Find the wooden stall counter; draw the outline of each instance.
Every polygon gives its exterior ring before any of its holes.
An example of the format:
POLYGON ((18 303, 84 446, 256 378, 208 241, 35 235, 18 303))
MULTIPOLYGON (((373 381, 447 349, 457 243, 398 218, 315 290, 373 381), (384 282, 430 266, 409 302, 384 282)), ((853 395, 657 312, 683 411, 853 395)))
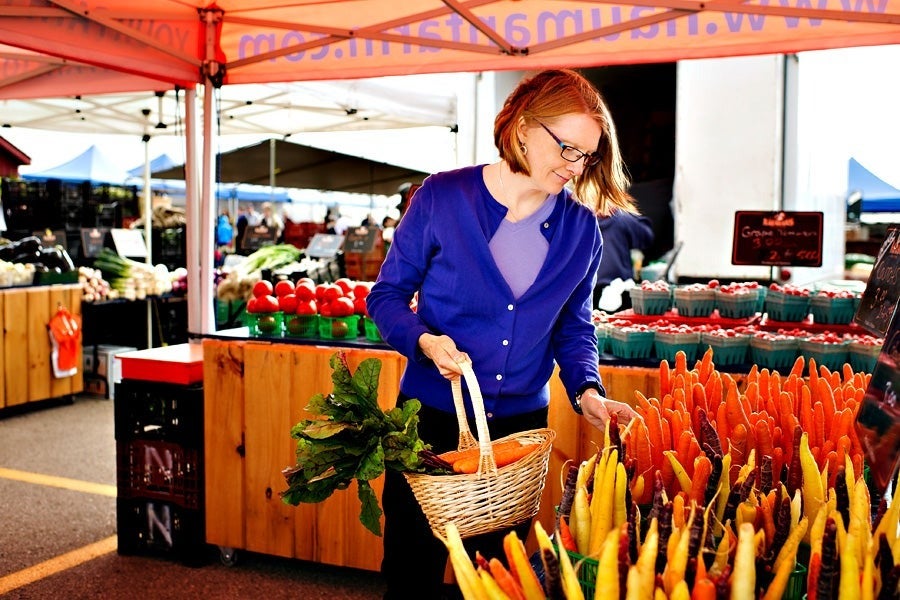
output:
POLYGON ((0 289, 0 366, 0 391, 0 409, 18 406, 47 399, 64 397, 83 391, 82 354, 80 340, 78 344, 77 373, 70 377, 54 378, 51 360, 51 343, 48 333, 48 324, 59 306, 64 306, 80 320, 81 312, 81 286, 76 284, 68 285, 55 285, 0 289))
MULTIPOLYGON (((226 550, 224 557, 236 549, 369 570, 379 570, 382 557, 382 541, 359 523, 359 503, 354 486, 318 504, 285 505, 279 494, 287 487, 281 470, 294 464, 296 442, 289 435, 292 425, 311 416, 304 409, 312 395, 332 390, 330 358, 338 349, 345 351, 353 369, 366 358, 380 358, 382 365, 378 391, 382 409, 393 407, 405 359, 393 350, 302 345, 234 338, 203 340, 203 352, 206 519, 206 541, 226 550)), ((554 522, 553 508, 561 497, 560 475, 567 460, 580 461, 595 451, 603 436, 573 412, 557 375, 551 381, 550 427, 557 431, 539 519, 550 532, 554 522)), ((610 397, 630 402, 636 389, 648 395, 658 394, 658 369, 601 366, 600 373, 610 397)), ((383 483, 381 477, 372 484, 380 497, 383 483)))

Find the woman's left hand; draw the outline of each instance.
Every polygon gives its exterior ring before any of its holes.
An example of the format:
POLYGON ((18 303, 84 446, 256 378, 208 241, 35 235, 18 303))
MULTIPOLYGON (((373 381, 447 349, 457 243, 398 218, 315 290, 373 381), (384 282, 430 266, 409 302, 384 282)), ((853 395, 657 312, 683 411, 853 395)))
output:
POLYGON ((590 424, 601 431, 605 431, 607 423, 611 414, 616 414, 618 425, 626 425, 633 419, 643 419, 631 406, 625 403, 602 397, 596 389, 590 388, 581 395, 581 406, 583 415, 590 424))

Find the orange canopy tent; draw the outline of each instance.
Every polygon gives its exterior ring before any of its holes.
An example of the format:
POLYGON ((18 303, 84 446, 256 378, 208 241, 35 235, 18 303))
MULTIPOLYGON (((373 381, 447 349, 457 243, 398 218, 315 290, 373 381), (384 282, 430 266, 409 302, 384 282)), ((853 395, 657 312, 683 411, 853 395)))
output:
POLYGON ((211 151, 214 136, 212 87, 230 84, 356 78, 423 73, 537 69, 555 66, 581 67, 755 54, 783 53, 843 47, 900 43, 900 0, 487 0, 221 0, 215 4, 200 0, 156 0, 144 4, 128 0, 0 0, 0 99, 168 90, 177 87, 186 90, 186 158, 189 232, 188 252, 202 268, 191 274, 192 297, 188 328, 194 334, 213 330, 211 261, 214 187, 211 151), (197 85, 205 86, 202 112, 197 105, 197 85))

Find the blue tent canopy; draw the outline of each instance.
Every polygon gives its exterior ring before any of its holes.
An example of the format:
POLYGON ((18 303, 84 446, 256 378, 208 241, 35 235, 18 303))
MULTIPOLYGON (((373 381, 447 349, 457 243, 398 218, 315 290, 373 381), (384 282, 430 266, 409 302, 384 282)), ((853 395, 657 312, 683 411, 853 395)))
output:
MULTIPOLYGON (((179 164, 167 154, 164 153, 159 155, 150 161, 150 168, 151 172, 165 169, 173 167, 179 164)), ((145 165, 142 164, 128 170, 128 175, 131 177, 142 177, 144 172, 145 165)))
POLYGON ((847 189, 848 197, 858 191, 861 195, 861 212, 865 213, 882 212, 900 212, 900 190, 894 187, 881 179, 862 165, 855 158, 850 158, 848 168, 848 185, 847 189))
POLYGON ((52 179, 57 179, 62 181, 79 183, 87 181, 99 184, 107 184, 122 185, 128 177, 128 172, 124 169, 117 166, 111 159, 106 156, 95 146, 91 146, 83 153, 67 162, 42 172, 22 174, 22 178, 26 180, 41 181, 52 179))

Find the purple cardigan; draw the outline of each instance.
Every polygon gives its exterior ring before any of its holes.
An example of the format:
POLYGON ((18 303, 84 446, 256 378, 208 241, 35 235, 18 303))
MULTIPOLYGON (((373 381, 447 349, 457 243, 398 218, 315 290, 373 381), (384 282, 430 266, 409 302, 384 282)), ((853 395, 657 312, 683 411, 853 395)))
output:
POLYGON ((570 399, 588 382, 600 383, 595 333, 590 318, 592 294, 602 246, 597 220, 590 210, 575 203, 565 189, 556 197, 553 211, 540 228, 549 242, 549 253, 535 283, 516 301, 493 259, 488 244, 508 210, 487 192, 480 165, 432 175, 426 179, 397 228, 389 251, 366 305, 386 342, 409 359, 400 384, 401 392, 432 407, 449 412, 454 412, 449 383, 420 351, 416 341, 425 332, 449 335, 472 359, 489 418, 511 416, 536 410, 549 404, 549 381, 556 363, 570 399), (409 309, 410 301, 418 290, 417 313, 409 309))

